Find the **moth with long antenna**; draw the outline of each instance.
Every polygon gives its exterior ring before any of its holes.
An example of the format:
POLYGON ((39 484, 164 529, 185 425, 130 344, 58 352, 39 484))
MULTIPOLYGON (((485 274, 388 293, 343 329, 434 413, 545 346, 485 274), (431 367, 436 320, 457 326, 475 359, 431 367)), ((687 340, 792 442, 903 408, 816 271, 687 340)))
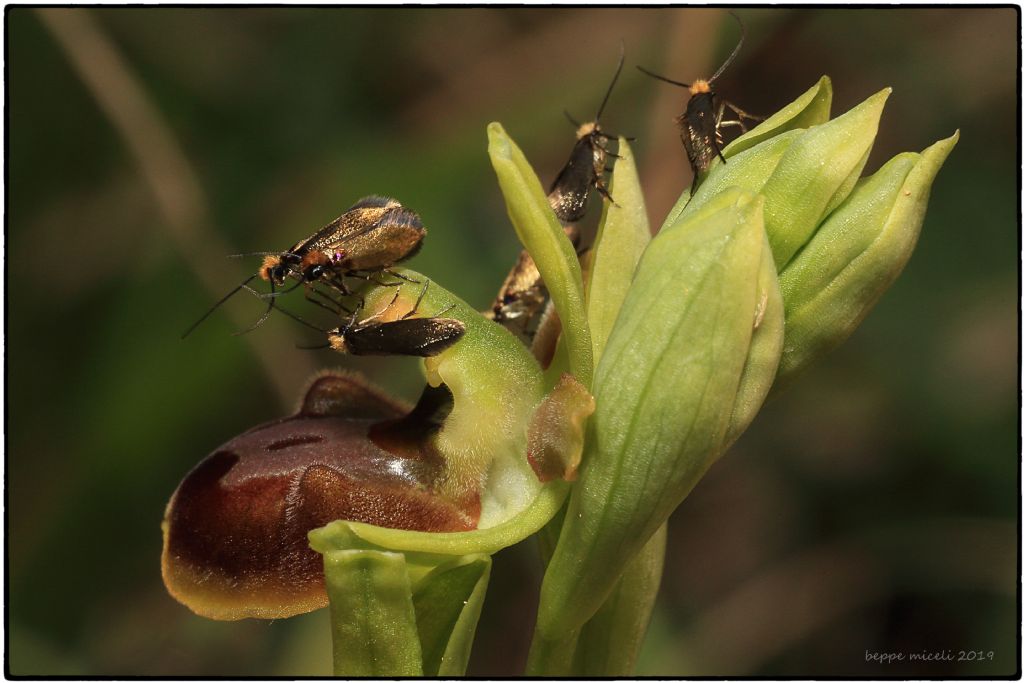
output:
POLYGON ((461 320, 443 317, 449 308, 435 316, 423 318, 413 318, 425 295, 431 281, 427 280, 412 308, 396 320, 384 321, 379 320, 396 302, 401 292, 397 290, 390 303, 379 311, 361 320, 357 319, 362 303, 351 313, 346 324, 332 329, 321 328, 282 308, 278 309, 300 323, 327 335, 327 343, 318 346, 302 347, 308 350, 330 348, 340 353, 355 355, 398 355, 424 357, 435 356, 455 344, 465 334, 466 326, 461 320))
POLYGON ((269 301, 266 311, 246 332, 256 328, 265 321, 275 307, 276 296, 302 285, 306 286, 306 298, 320 306, 326 305, 311 296, 319 296, 328 300, 336 307, 341 307, 340 303, 311 285, 318 282, 325 282, 343 297, 352 294, 343 281, 348 277, 368 279, 372 273, 387 272, 390 267, 415 255, 420 248, 426 231, 417 215, 393 199, 371 195, 360 200, 341 215, 309 237, 302 240, 283 252, 259 252, 251 255, 265 255, 261 268, 224 296, 182 334, 183 339, 220 306, 243 288, 269 301), (248 285, 257 277, 269 282, 270 294, 260 294, 248 285), (296 280, 296 285, 282 292, 275 291, 290 278, 296 280))
POLYGON ((709 79, 698 79, 689 84, 667 78, 638 66, 639 71, 659 80, 688 89, 690 96, 685 109, 675 120, 694 176, 691 188, 691 194, 696 188, 702 175, 706 173, 715 157, 720 158, 724 164, 722 128, 729 126, 736 126, 746 133, 744 120, 759 121, 765 118, 747 113, 715 92, 713 85, 738 54, 745 38, 745 28, 737 14, 729 12, 740 26, 741 36, 731 54, 709 79), (739 117, 734 120, 723 120, 726 107, 739 117))
MULTIPOLYGON (((573 245, 579 250, 579 227, 575 224, 584 217, 591 188, 595 189, 606 199, 613 201, 604 180, 608 157, 619 158, 606 147, 607 142, 615 137, 604 132, 600 125, 600 119, 624 65, 624 46, 621 47, 618 65, 593 121, 580 124, 566 111, 566 116, 576 128, 576 140, 568 160, 551 185, 547 198, 551 207, 573 245)), ((527 339, 531 338, 530 326, 547 300, 547 292, 535 263, 530 255, 524 249, 504 281, 487 315, 527 339)))

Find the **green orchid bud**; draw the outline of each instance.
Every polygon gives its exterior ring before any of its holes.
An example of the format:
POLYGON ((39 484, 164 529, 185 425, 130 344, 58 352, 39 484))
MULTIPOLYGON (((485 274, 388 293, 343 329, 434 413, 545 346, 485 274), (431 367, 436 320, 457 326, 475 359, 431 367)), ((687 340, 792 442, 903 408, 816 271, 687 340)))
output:
POLYGON ((729 143, 723 150, 722 154, 728 160, 739 153, 773 137, 789 131, 808 128, 822 124, 829 120, 833 94, 831 81, 828 76, 822 76, 817 83, 792 102, 773 114, 757 126, 729 143))
POLYGON ((793 143, 806 133, 802 130, 791 130, 773 137, 753 147, 737 153, 724 164, 720 162, 712 166, 707 177, 672 223, 666 223, 665 229, 669 229, 677 223, 698 210, 709 200, 726 188, 736 187, 755 194, 761 192, 782 158, 793 143))
POLYGON ((830 215, 811 240, 781 273, 780 280, 786 311, 786 337, 777 382, 786 381, 849 336, 903 269, 916 243, 925 214, 932 181, 959 138, 959 132, 919 153, 907 153, 896 156, 871 177, 861 180, 846 201, 830 215))
POLYGON ((645 251, 595 374, 594 391, 597 407, 588 427, 587 447, 556 550, 545 574, 537 628, 540 639, 558 641, 579 630, 607 598, 625 565, 663 523, 724 447, 754 328, 759 294, 758 279, 765 245, 761 198, 733 189, 720 194, 676 228, 657 235, 645 251))
POLYGON ((807 241, 823 218, 846 198, 859 177, 872 147, 882 110, 891 90, 887 88, 840 116, 824 124, 810 128, 790 145, 761 191, 765 199, 765 224, 777 267, 781 270, 807 241))

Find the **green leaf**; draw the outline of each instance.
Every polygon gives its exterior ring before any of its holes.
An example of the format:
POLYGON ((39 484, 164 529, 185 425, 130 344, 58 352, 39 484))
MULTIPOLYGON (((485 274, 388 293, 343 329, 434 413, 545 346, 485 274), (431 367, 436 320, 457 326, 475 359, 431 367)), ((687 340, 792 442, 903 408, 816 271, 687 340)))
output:
POLYGON ((797 129, 802 129, 822 124, 829 120, 832 98, 832 85, 828 76, 822 76, 817 83, 795 100, 771 116, 753 129, 737 138, 723 149, 723 156, 728 160, 739 153, 780 134, 797 129))
POLYGON ((614 203, 606 203, 593 249, 593 262, 587 294, 587 310, 593 348, 594 363, 598 363, 606 342, 633 278, 634 272, 643 252, 651 238, 646 209, 632 151, 626 140, 620 137, 618 149, 619 158, 616 162, 610 189, 614 203))
POLYGON ((491 560, 489 556, 474 555, 459 558, 438 566, 417 583, 413 595, 417 628, 423 654, 423 675, 428 677, 445 676, 464 676, 469 658, 477 624, 484 600, 490 572, 491 560))
POLYGON ((777 267, 781 270, 807 241, 825 216, 845 199, 855 184, 871 150, 884 104, 892 89, 886 88, 832 121, 809 129, 791 144, 761 191, 765 198, 764 219, 777 267))
POLYGON ((539 637, 551 641, 580 628, 605 600, 625 566, 692 488, 722 448, 753 332, 758 276, 764 243, 761 199, 735 189, 719 195, 677 229, 657 235, 644 254, 597 371, 593 390, 598 407, 591 419, 587 447, 559 541, 544 579, 538 622, 539 637))
POLYGON ((342 677, 390 677, 423 675, 420 644, 417 633, 410 581, 403 556, 399 554, 364 550, 346 550, 327 553, 324 558, 325 583, 330 600, 335 675, 342 677))
POLYGON ((494 122, 488 125, 488 151, 504 197, 510 219, 521 242, 533 258, 550 294, 552 302, 561 320, 570 363, 570 372, 589 389, 593 378, 593 363, 590 333, 587 323, 581 269, 574 250, 552 210, 535 173, 518 147, 499 123, 494 122))
POLYGON ((849 336, 903 269, 915 246, 926 211, 932 181, 960 137, 958 133, 933 145, 920 154, 906 153, 893 158, 875 174, 861 182, 843 205, 830 216, 803 250, 779 276, 786 309, 786 337, 777 382, 785 382, 849 336))

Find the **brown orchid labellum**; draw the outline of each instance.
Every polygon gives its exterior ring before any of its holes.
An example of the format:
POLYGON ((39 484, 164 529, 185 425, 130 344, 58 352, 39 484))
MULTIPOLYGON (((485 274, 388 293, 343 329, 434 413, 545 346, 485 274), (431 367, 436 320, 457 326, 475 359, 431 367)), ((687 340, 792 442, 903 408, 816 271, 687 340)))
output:
POLYGON ((287 617, 327 606, 321 556, 309 547, 307 533, 334 520, 344 519, 399 529, 427 531, 463 531, 475 528, 480 511, 479 498, 474 491, 455 501, 438 494, 435 487, 443 474, 443 460, 428 444, 452 405, 447 388, 428 389, 412 411, 350 375, 326 374, 314 380, 295 415, 254 428, 228 441, 195 467, 180 484, 167 506, 163 525, 162 574, 169 593, 199 615, 222 620, 287 617))

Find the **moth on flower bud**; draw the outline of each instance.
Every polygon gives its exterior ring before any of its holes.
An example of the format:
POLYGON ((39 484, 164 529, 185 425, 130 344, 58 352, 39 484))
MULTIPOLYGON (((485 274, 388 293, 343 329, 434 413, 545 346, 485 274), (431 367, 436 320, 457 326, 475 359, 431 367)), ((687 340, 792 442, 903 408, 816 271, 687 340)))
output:
POLYGON ((740 26, 741 36, 736 46, 726 60, 710 78, 696 80, 689 84, 670 79, 638 66, 639 70, 656 79, 688 89, 690 96, 685 109, 676 119, 680 137, 693 173, 691 192, 696 189, 701 176, 706 172, 716 157, 725 162, 722 152, 724 144, 721 128, 735 126, 745 133, 747 129, 744 120, 759 121, 765 118, 747 113, 729 101, 719 96, 713 88, 713 83, 733 61, 742 46, 745 36, 745 28, 738 16, 730 12, 740 26), (723 120, 726 107, 739 117, 734 120, 723 120))

